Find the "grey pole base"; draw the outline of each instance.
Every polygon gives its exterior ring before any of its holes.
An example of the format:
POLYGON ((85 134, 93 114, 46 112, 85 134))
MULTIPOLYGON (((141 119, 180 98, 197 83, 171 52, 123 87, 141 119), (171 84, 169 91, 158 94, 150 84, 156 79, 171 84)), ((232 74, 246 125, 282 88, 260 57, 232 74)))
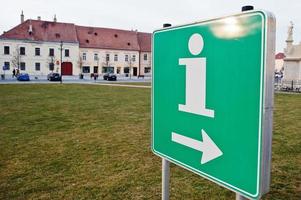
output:
POLYGON ((169 200, 169 188, 170 172, 170 162, 167 160, 163 158, 162 159, 162 200, 169 200))
POLYGON ((239 193, 236 193, 236 200, 247 200, 249 199, 245 197, 240 195, 239 193))

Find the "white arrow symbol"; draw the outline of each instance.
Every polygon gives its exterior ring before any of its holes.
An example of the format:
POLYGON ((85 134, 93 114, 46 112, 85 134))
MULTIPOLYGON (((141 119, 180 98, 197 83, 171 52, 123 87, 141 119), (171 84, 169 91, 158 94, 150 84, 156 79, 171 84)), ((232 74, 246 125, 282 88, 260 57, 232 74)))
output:
POLYGON ((201 164, 204 164, 222 155, 223 155, 223 153, 212 140, 202 128, 202 134, 203 142, 197 140, 178 134, 174 132, 172 132, 172 141, 178 143, 196 150, 199 151, 203 152, 203 154, 201 160, 201 164))

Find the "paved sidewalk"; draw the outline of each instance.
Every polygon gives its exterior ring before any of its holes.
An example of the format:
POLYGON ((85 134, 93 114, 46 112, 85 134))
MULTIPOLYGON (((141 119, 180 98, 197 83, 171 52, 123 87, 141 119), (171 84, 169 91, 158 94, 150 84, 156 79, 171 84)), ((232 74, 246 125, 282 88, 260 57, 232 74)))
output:
POLYGON ((140 88, 151 88, 151 86, 141 85, 136 85, 122 84, 115 84, 101 83, 90 83, 92 84, 99 85, 110 86, 125 87, 140 88))
MULTIPOLYGON (((0 80, 0 85, 3 84, 60 84, 60 82, 59 81, 53 82, 55 81, 49 81, 45 78, 41 79, 32 79, 29 81, 17 81, 16 78, 8 78, 4 80, 0 80)), ((66 84, 82 84, 101 83, 109 83, 112 81, 107 81, 102 79, 102 77, 98 78, 96 81, 93 79, 88 78, 82 79, 80 79, 76 76, 77 77, 73 76, 69 77, 63 77, 63 83, 66 84)), ((145 83, 151 82, 151 80, 150 78, 140 79, 142 78, 133 77, 130 79, 127 77, 120 77, 113 83, 142 83, 146 82, 145 83)))

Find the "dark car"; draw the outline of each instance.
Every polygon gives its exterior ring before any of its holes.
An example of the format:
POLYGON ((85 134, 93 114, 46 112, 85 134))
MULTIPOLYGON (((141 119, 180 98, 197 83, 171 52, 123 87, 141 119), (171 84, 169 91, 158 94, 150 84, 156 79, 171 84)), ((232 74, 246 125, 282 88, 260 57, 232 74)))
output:
POLYGON ((60 74, 58 73, 51 73, 47 75, 47 79, 50 81, 61 81, 62 78, 60 74))
POLYGON ((17 80, 20 81, 30 81, 29 75, 26 73, 21 73, 17 76, 17 80))
POLYGON ((112 81, 116 81, 117 80, 117 76, 113 73, 107 73, 103 75, 103 79, 105 80, 112 81))

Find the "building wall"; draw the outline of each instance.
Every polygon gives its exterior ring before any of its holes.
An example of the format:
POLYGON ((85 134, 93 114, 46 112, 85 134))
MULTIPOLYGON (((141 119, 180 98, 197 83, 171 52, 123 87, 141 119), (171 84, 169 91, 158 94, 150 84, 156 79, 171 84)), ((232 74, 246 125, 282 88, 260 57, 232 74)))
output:
MULTIPOLYGON (((112 67, 114 73, 122 75, 129 74, 127 70, 131 69, 131 75, 134 76, 134 69, 139 76, 139 62, 140 64, 140 75, 144 75, 146 71, 146 75, 151 75, 151 62, 152 56, 150 52, 146 52, 132 51, 108 49, 79 48, 78 43, 63 43, 63 62, 71 62, 73 66, 73 75, 77 75, 83 72, 83 67, 89 67, 89 71, 85 71, 84 75, 89 75, 94 72, 94 67, 98 66, 98 74, 102 74, 105 73, 105 68, 108 66, 112 67), (135 61, 125 61, 126 54, 128 56, 128 60, 134 56, 135 56, 135 61), (69 49, 70 57, 65 57, 64 50, 69 49), (106 54, 110 54, 110 60, 106 63, 106 54), (94 54, 98 54, 99 61, 94 59, 94 54), (83 53, 86 53, 86 60, 83 59, 83 53), (118 60, 113 59, 117 55, 118 60), (143 59, 145 54, 147 59, 143 59)), ((54 42, 42 42, 18 40, 6 40, 2 39, 0 42, 0 64, 1 68, 0 70, 2 74, 4 73, 3 68, 5 62, 10 62, 10 69, 4 72, 7 74, 12 74, 12 69, 19 67, 13 64, 14 57, 18 56, 17 50, 21 47, 25 47, 25 55, 20 55, 20 62, 26 62, 25 70, 20 70, 20 73, 27 73, 33 76, 45 76, 50 73, 49 63, 54 62, 54 72, 60 73, 60 62, 61 58, 60 53, 60 43, 54 42), (4 52, 4 46, 9 46, 10 54, 5 56, 4 52), (49 57, 49 49, 54 48, 54 57, 49 57), (40 48, 40 56, 35 56, 35 48, 40 48), (40 63, 40 70, 36 70, 36 63, 40 63)))
POLYGON ((134 73, 134 69, 135 67, 138 71, 139 65, 139 52, 137 51, 116 50, 110 49, 100 49, 84 48, 80 48, 80 54, 79 56, 81 60, 82 70, 82 72, 86 75, 94 72, 93 68, 98 66, 98 74, 102 74, 107 72, 105 68, 108 67, 112 67, 113 71, 114 73, 122 75, 127 73, 123 70, 131 65, 131 75, 135 74, 134 73), (135 61, 131 61, 131 62, 125 60, 126 55, 128 55, 128 59, 132 58, 131 57, 135 56, 135 61), (106 62, 106 55, 109 54, 109 60, 110 61, 106 62), (94 58, 94 54, 98 55, 99 60, 98 60, 94 58), (83 70, 85 66, 85 69, 89 68, 91 70, 87 71, 83 71, 83 70), (114 59, 116 54, 117 56, 117 61, 114 59), (86 59, 84 59, 84 52, 86 56, 86 59))
POLYGON ((151 60, 152 62, 152 57, 151 52, 141 52, 140 55, 140 66, 141 64, 140 70, 140 74, 143 75, 150 75, 151 77, 151 64, 152 66, 151 60), (146 58, 145 60, 145 56, 146 54, 146 58))
MULTIPOLYGON (((25 47, 25 55, 20 55, 20 62, 25 62, 25 70, 20 70, 21 73, 28 73, 35 76, 46 75, 52 71, 49 68, 49 63, 54 61, 54 71, 60 72, 60 43, 48 42, 27 41, 17 40, 5 40, 1 39, 0 42, 0 62, 2 73, 3 73, 2 67, 6 61, 10 63, 10 69, 5 74, 12 74, 13 68, 17 68, 19 66, 13 64, 14 57, 18 56, 17 50, 21 47, 25 47), (4 46, 9 46, 10 51, 8 56, 4 54, 4 46), (54 49, 54 57, 49 57, 49 51, 50 47, 54 49), (35 56, 35 48, 40 48, 40 56, 35 56), (40 70, 36 70, 36 63, 40 63, 40 70)), ((71 62, 73 66, 73 75, 78 75, 80 71, 78 61, 79 63, 79 47, 78 43, 63 43, 63 62, 71 62), (68 48, 70 53, 69 57, 64 57, 64 50, 68 48)))
POLYGON ((284 80, 287 81, 294 81, 301 80, 301 63, 300 61, 286 60, 285 59, 284 76, 284 80))
POLYGON ((279 72, 282 71, 283 67, 284 61, 283 59, 275 59, 275 72, 279 72))

